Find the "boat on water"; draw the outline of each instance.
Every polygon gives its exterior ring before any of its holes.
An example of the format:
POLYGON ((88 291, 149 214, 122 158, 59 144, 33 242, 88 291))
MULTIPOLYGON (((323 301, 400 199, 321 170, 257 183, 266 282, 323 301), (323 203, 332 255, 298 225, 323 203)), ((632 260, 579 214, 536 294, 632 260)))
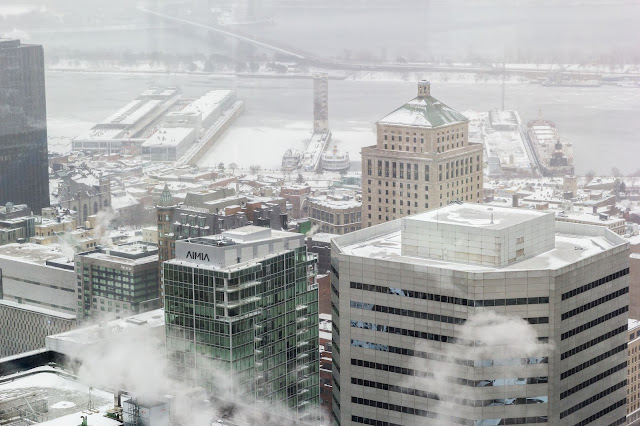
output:
POLYGON ((285 153, 282 158, 282 169, 286 171, 292 171, 299 167, 300 162, 301 158, 301 154, 296 150, 288 149, 285 153))
POLYGON ((547 120, 533 120, 528 122, 525 133, 530 143, 531 147, 541 171, 544 176, 562 176, 574 174, 573 155, 573 148, 571 143, 561 141, 554 122, 547 120))
POLYGON ((337 150, 337 146, 335 146, 331 152, 323 152, 321 158, 321 166, 324 171, 336 172, 349 170, 350 164, 349 153, 341 153, 337 150))

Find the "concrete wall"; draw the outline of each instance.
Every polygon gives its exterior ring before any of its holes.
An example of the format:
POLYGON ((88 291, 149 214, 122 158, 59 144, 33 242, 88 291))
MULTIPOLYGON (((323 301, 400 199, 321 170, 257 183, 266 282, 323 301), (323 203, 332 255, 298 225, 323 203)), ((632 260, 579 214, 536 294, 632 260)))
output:
POLYGON ((0 269, 2 269, 2 291, 4 299, 73 314, 77 312, 77 300, 75 271, 25 262, 14 258, 0 257, 0 269))
POLYGON ((52 310, 31 307, 27 305, 0 300, 0 358, 38 349, 45 347, 45 338, 49 335, 67 331, 75 328, 76 324, 75 316, 62 314, 52 310))

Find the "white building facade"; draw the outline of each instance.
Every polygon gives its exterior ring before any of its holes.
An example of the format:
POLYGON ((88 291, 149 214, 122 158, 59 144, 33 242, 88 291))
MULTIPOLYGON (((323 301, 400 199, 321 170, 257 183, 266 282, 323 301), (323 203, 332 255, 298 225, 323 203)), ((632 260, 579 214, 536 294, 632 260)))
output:
POLYGON ((553 214, 473 204, 453 204, 335 238, 332 244, 332 293, 334 381, 333 422, 340 425, 375 424, 391 426, 435 424, 490 425, 526 424, 583 425, 624 424, 626 420, 628 275, 628 242, 605 228, 554 221, 553 214))

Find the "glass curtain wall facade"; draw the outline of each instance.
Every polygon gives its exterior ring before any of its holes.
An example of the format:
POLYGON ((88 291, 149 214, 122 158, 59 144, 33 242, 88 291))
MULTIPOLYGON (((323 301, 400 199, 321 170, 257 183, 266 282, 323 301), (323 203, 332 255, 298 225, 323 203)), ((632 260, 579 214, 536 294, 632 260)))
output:
POLYGON ((164 276, 166 333, 171 375, 175 378, 206 389, 213 394, 224 390, 217 386, 221 374, 232 372, 234 379, 232 389, 236 396, 250 396, 274 406, 285 406, 295 411, 297 418, 314 415, 319 396, 318 307, 318 293, 315 275, 316 255, 306 253, 304 245, 237 269, 220 271, 173 263, 164 263, 164 276))
POLYGON ((49 194, 46 108, 44 69, 44 55, 42 46, 21 44, 19 40, 0 38, 0 203, 27 204, 35 213, 39 213, 43 207, 49 206, 49 194))

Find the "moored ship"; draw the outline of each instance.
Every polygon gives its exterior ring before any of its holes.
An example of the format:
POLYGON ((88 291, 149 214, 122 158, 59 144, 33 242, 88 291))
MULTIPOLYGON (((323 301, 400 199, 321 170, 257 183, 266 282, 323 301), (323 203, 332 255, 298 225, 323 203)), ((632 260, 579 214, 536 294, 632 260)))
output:
POLYGON ((525 132, 542 174, 546 176, 561 176, 574 174, 573 155, 573 148, 571 143, 561 141, 555 125, 552 121, 546 120, 533 120, 527 123, 527 127, 525 132))
POLYGON ((345 171, 349 169, 350 165, 349 153, 341 153, 337 150, 337 146, 334 146, 332 152, 323 152, 321 158, 321 166, 324 171, 345 171))

